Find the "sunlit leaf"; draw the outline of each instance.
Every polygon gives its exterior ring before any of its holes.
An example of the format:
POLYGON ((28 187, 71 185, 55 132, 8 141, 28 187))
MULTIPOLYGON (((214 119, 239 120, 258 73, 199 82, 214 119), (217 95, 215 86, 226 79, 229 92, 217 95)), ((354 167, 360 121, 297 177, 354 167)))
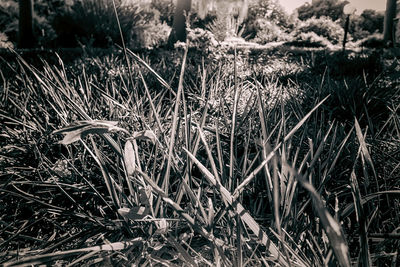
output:
POLYGON ((156 233, 162 234, 166 234, 169 228, 169 224, 166 219, 162 218, 161 220, 156 221, 156 224, 157 228, 156 233))
POLYGON ((121 128, 116 126, 119 122, 111 121, 100 121, 95 120, 91 121, 81 121, 74 123, 74 124, 62 129, 54 131, 53 134, 64 134, 64 138, 58 143, 66 145, 70 144, 84 138, 89 134, 97 134, 101 135, 109 132, 120 131, 126 131, 121 128))
POLYGON ((125 144, 124 151, 124 159, 126 170, 128 176, 132 176, 135 171, 136 166, 135 161, 135 152, 132 145, 131 141, 128 140, 125 144))
POLYGON ((118 209, 118 213, 123 217, 132 220, 138 220, 142 219, 149 214, 149 208, 144 206, 139 206, 141 207, 126 208, 122 208, 118 209))
POLYGON ((208 225, 211 226, 213 224, 214 220, 214 216, 215 216, 214 212, 214 208, 213 203, 211 198, 208 198, 208 205, 209 209, 208 214, 208 225))

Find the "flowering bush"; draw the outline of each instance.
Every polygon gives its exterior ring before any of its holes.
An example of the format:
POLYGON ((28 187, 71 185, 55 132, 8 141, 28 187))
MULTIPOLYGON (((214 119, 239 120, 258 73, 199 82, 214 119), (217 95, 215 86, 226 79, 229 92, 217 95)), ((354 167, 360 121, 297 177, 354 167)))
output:
POLYGON ((316 18, 314 17, 300 23, 295 32, 295 36, 301 33, 306 33, 313 32, 320 36, 325 38, 332 43, 336 44, 340 43, 343 39, 344 33, 344 29, 337 23, 333 21, 328 17, 324 17, 316 18))

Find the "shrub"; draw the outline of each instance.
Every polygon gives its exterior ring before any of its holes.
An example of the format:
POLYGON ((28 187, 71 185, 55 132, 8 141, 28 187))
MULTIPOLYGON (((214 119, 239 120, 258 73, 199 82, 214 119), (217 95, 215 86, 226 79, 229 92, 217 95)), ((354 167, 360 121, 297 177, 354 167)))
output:
MULTIPOLYGON (((260 23, 260 21, 267 21, 276 27, 276 26, 283 30, 287 28, 292 28, 293 22, 288 15, 277 1, 269 0, 265 0, 261 1, 254 1, 253 3, 249 4, 248 15, 244 22, 245 26, 244 32, 244 36, 248 39, 254 39, 260 31, 264 31, 267 30, 263 27, 265 23, 260 23)), ((262 32, 259 36, 263 35, 262 32)))
POLYGON ((351 122, 356 116, 362 126, 368 125, 373 132, 377 130, 381 125, 380 123, 388 119, 390 115, 390 106, 398 88, 382 83, 383 71, 384 67, 382 57, 379 53, 365 54, 354 54, 356 53, 345 54, 337 52, 325 56, 325 62, 320 62, 316 64, 314 69, 318 72, 326 69, 329 74, 327 84, 323 86, 322 95, 331 95, 330 99, 326 104, 326 108, 334 119, 346 123, 351 122))
POLYGON ((151 8, 156 10, 158 11, 160 15, 160 19, 161 23, 165 23, 170 26, 172 26, 173 21, 174 11, 175 7, 174 6, 173 1, 167 0, 152 0, 151 3, 151 8))
POLYGON ((337 44, 343 40, 344 32, 343 28, 338 24, 327 17, 323 17, 317 18, 313 17, 303 22, 301 22, 297 29, 295 34, 306 33, 313 32, 320 36, 324 37, 332 43, 337 44))
MULTIPOLYGON (((120 32, 116 20, 112 1, 106 0, 83 0, 74 2, 72 8, 67 8, 53 19, 53 26, 58 36, 58 45, 70 47, 76 46, 80 42, 84 44, 91 44, 97 47, 107 47, 114 43, 121 44, 120 32)), ((149 21, 158 20, 157 14, 154 10, 146 9, 141 9, 140 4, 134 4, 124 5, 122 0, 117 0, 116 5, 117 11, 123 35, 126 41, 130 40, 132 36, 132 31, 135 27, 147 24, 149 21)))
MULTIPOLYGON (((383 33, 383 22, 384 16, 383 12, 378 12, 374 10, 369 10, 367 9, 360 15, 353 14, 350 19, 349 32, 352 36, 354 40, 360 40, 366 38, 372 34, 377 33, 383 33)), ((341 24, 344 25, 345 21, 343 20, 341 24)))
POLYGON ((286 45, 290 45, 302 47, 329 47, 333 45, 325 38, 316 34, 315 32, 307 32, 305 33, 300 33, 296 35, 293 41, 290 41, 285 43, 286 45))
POLYGON ((211 33, 212 33, 215 39, 220 42, 224 41, 225 39, 229 34, 229 29, 227 21, 227 17, 224 17, 220 15, 221 16, 217 16, 211 21, 206 25, 206 29, 211 33))
POLYGON ((378 32, 382 33, 383 32, 384 18, 384 12, 380 12, 375 10, 367 9, 365 10, 364 10, 360 16, 361 19, 359 24, 360 28, 371 33, 378 32))
POLYGON ((218 42, 215 37, 213 33, 207 30, 197 28, 193 29, 188 29, 188 33, 187 37, 189 41, 189 47, 198 49, 199 50, 206 51, 210 49, 212 49, 218 45, 218 42))
POLYGON ((373 48, 381 48, 385 47, 385 43, 382 34, 376 33, 358 41, 356 44, 357 45, 362 47, 373 48))
POLYGON ((327 68, 330 75, 333 76, 364 77, 372 81, 382 72, 383 68, 383 64, 381 56, 376 52, 368 54, 342 53, 341 51, 328 54, 321 55, 315 58, 315 71, 322 73, 327 68))
POLYGON ((289 39, 288 34, 285 33, 280 27, 266 19, 258 19, 255 24, 256 24, 258 29, 255 38, 252 40, 257 43, 264 44, 271 42, 278 41, 285 41, 289 39))
POLYGON ((155 23, 153 22, 148 25, 141 27, 136 27, 133 32, 132 37, 128 45, 132 48, 150 48, 161 47, 167 45, 169 35, 171 31, 171 27, 166 24, 168 23, 155 23))

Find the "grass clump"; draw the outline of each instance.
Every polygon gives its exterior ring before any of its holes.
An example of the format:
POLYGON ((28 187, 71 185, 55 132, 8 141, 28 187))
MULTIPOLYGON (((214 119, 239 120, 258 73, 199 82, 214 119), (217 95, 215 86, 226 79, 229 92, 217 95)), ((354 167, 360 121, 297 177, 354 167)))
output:
POLYGON ((61 59, 54 66, 42 61, 42 66, 35 68, 20 58, 8 67, 15 79, 3 78, 4 89, 1 93, 0 186, 1 212, 0 252, 2 264, 73 264, 138 265, 153 264, 176 265, 252 265, 273 264, 303 266, 338 264, 345 266, 360 263, 386 264, 396 260, 398 214, 399 158, 395 152, 399 144, 397 83, 392 80, 394 73, 390 69, 374 77, 373 84, 368 78, 364 88, 358 87, 360 77, 323 74, 312 68, 313 58, 286 55, 287 61, 278 56, 258 55, 258 59, 246 59, 246 55, 224 50, 226 60, 201 58, 195 51, 185 49, 173 52, 159 51, 139 56, 128 51, 133 75, 131 76, 120 52, 102 57, 88 58, 66 65, 61 59), (352 111, 352 101, 343 99, 350 91, 334 92, 347 85, 363 108, 352 111), (386 104, 385 116, 376 116, 375 101, 386 104), (394 88, 382 95, 377 92, 389 83, 394 88), (266 66, 276 66, 266 71, 266 66))

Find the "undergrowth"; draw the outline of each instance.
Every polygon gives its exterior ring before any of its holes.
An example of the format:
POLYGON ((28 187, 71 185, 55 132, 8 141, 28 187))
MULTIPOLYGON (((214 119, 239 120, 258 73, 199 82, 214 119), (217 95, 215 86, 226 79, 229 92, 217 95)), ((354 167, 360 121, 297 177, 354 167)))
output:
POLYGON ((392 77, 394 70, 384 68, 378 73, 364 69, 364 75, 333 75, 332 60, 325 65, 325 71, 316 70, 314 57, 261 55, 254 61, 229 54, 211 63, 194 51, 178 50, 143 58, 128 52, 132 72, 128 71, 125 60, 117 54, 87 58, 65 66, 61 58, 55 65, 46 63, 36 68, 17 55, 17 64, 8 65, 7 73, 13 73, 13 78, 2 76, 0 155, 0 263, 5 266, 40 264, 88 264, 121 266, 134 265, 200 266, 268 266, 276 264, 284 266, 369 265, 388 265, 398 263, 399 211, 399 85, 392 77))

